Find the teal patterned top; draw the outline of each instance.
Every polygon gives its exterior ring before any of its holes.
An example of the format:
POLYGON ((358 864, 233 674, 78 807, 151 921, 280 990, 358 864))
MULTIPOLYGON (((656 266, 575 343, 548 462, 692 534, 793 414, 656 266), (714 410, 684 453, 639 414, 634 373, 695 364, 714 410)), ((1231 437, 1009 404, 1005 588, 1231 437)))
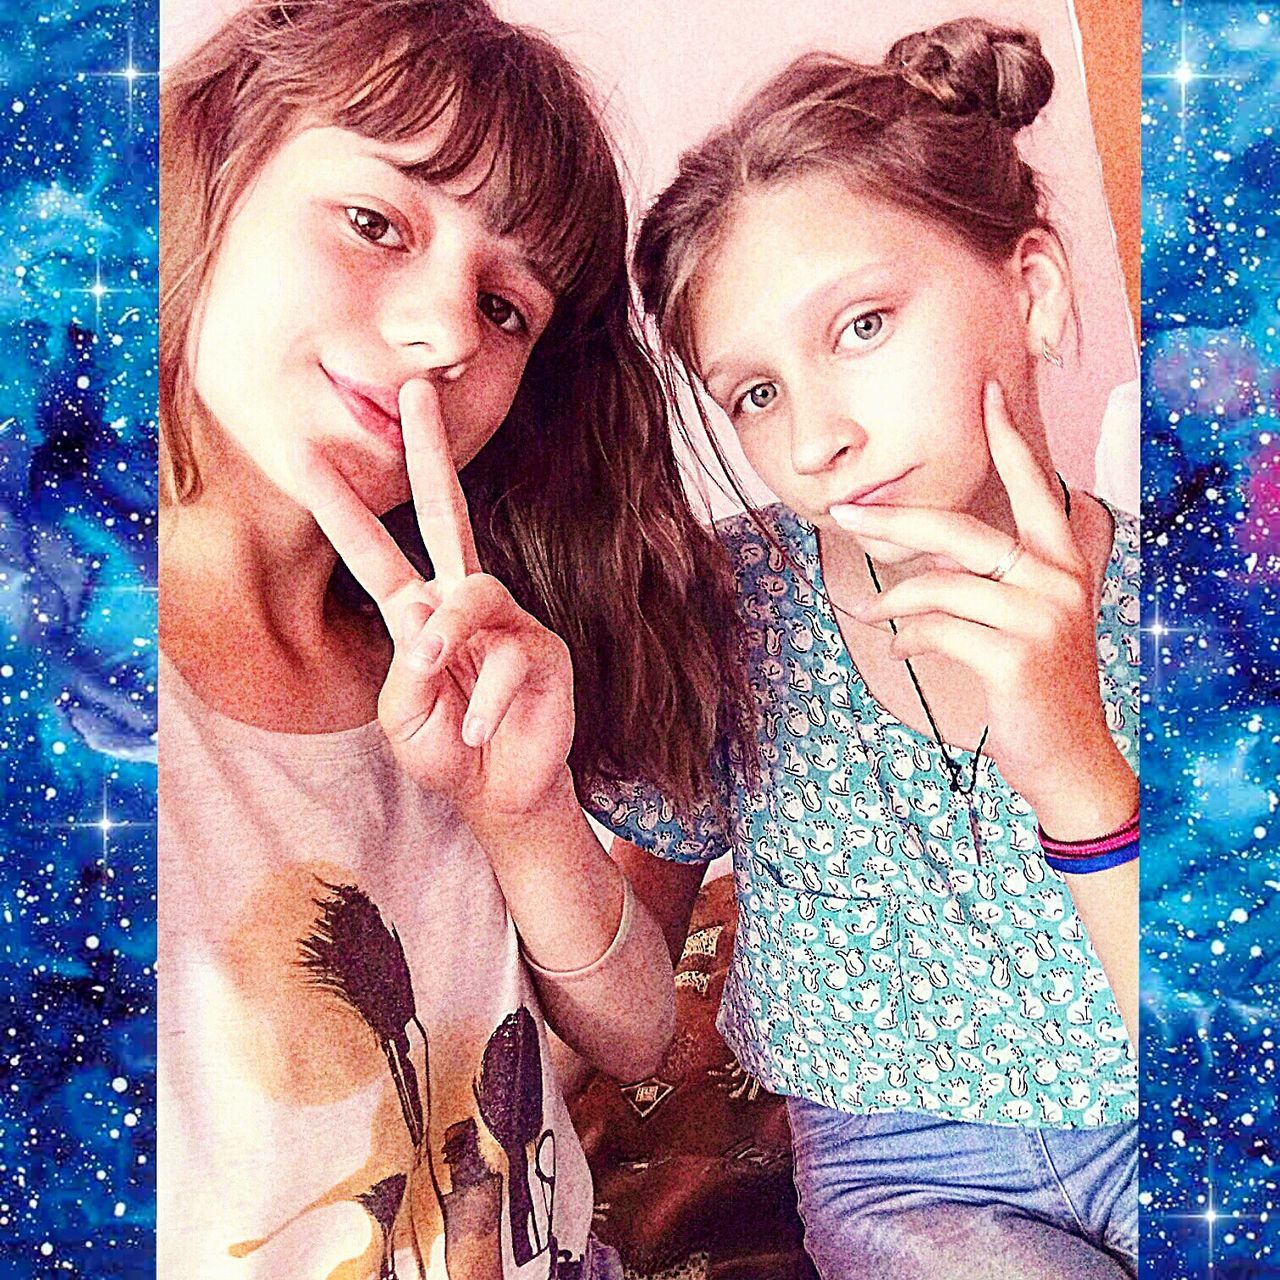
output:
MULTIPOLYGON (((717 770, 723 802, 704 806, 682 824, 667 801, 643 783, 596 788, 590 798, 594 816, 621 836, 676 862, 704 862, 731 851, 740 916, 736 947, 718 1024, 742 1065, 771 1089, 853 1113, 916 1109, 960 1120, 1029 1127, 1092 1127, 1131 1121, 1137 1114, 1136 1061, 1108 984, 1062 879, 1044 863, 1033 812, 987 757, 981 757, 973 796, 953 794, 937 742, 898 721, 872 697, 851 661, 825 593, 815 530, 782 506, 762 512, 789 557, 781 556, 744 515, 718 526, 732 556, 751 656, 751 687, 762 713, 758 741, 760 785, 751 790, 742 767, 722 751, 717 770)), ((1139 573, 1137 521, 1114 511, 1115 531, 1098 621, 1099 672, 1107 722, 1127 761, 1137 769, 1139 573)), ((967 779, 973 754, 952 749, 967 779)))

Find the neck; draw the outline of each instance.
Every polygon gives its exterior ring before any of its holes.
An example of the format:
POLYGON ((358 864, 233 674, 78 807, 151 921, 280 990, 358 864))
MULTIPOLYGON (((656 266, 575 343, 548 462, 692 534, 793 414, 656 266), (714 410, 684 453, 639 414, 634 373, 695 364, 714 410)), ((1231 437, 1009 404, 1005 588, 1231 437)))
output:
POLYGON ((255 485, 241 487, 211 478, 197 499, 184 505, 163 504, 160 514, 162 620, 213 618, 219 616, 286 649, 301 651, 322 647, 333 621, 328 588, 338 557, 310 514, 262 479, 255 485))

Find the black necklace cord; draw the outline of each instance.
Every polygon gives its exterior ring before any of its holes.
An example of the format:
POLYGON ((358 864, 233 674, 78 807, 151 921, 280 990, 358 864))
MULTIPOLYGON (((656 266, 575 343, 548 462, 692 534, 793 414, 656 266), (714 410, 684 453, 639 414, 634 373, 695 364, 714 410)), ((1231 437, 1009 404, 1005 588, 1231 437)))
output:
MULTIPOLYGON (((973 756, 972 768, 967 786, 962 782, 960 767, 952 757, 924 693, 920 680, 910 659, 905 657, 903 661, 920 704, 928 721, 932 735, 939 748, 949 776, 950 788, 953 793, 968 796, 972 795, 976 789, 979 764, 989 732, 989 723, 983 730, 973 756)), ((1069 488, 1060 473, 1055 473, 1063 494, 1064 512, 1069 520, 1071 512, 1071 498, 1069 488)), ((874 564, 869 554, 864 553, 869 575, 877 594, 882 594, 882 586, 874 564)), ((898 633, 897 621, 892 618, 888 620, 892 635, 896 637, 898 633)))
MULTIPOLYGON (((910 659, 904 658, 904 663, 917 697, 929 724, 931 733, 939 748, 948 772, 951 792, 968 796, 976 789, 977 775, 981 753, 989 732, 989 725, 984 728, 974 755, 968 786, 962 784, 960 767, 952 757, 944 741, 938 724, 924 694, 920 680, 910 659)), ((878 595, 882 593, 882 587, 871 557, 867 554, 865 558, 870 577, 878 595)), ((893 636, 898 635, 898 627, 895 619, 888 619, 893 636)))

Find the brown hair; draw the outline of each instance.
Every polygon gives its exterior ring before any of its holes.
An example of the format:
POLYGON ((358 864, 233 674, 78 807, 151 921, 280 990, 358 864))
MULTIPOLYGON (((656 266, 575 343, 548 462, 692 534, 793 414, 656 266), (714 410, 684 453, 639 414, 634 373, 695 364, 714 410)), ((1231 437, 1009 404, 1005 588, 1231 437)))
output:
POLYGON ((729 223, 736 201, 751 190, 817 170, 836 174, 852 186, 946 225, 987 261, 1004 261, 1027 230, 1049 229, 1037 176, 1017 152, 1015 133, 1033 121, 1052 93, 1054 76, 1034 33, 997 27, 981 19, 961 19, 903 38, 893 45, 881 65, 864 65, 832 54, 816 53, 801 57, 763 86, 725 127, 682 156, 677 177, 651 207, 643 222, 634 256, 635 272, 645 307, 688 375, 697 371, 686 296, 692 278, 729 223))
POLYGON ((640 337, 626 273, 627 209, 613 154, 586 89, 564 56, 542 36, 499 20, 483 0, 283 0, 250 5, 168 74, 161 95, 161 477, 166 502, 194 501, 201 491, 189 427, 202 413, 187 364, 191 332, 221 235, 242 195, 263 163, 294 131, 315 123, 345 127, 385 141, 409 140, 434 123, 447 121, 446 138, 416 169, 425 180, 448 182, 481 161, 489 169, 476 194, 501 233, 519 236, 551 282, 557 299, 553 319, 534 349, 507 420, 462 474, 482 560, 524 607, 568 643, 575 673, 577 729, 570 762, 579 783, 644 778, 684 804, 707 792, 714 751, 740 739, 749 705, 727 558, 689 508, 674 458, 669 417, 654 363, 640 337))

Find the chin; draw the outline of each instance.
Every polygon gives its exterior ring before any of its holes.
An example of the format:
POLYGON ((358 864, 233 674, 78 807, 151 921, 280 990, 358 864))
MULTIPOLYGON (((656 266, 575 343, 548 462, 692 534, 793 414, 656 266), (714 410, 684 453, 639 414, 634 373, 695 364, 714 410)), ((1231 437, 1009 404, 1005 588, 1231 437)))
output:
POLYGON ((922 558, 922 553, 912 548, 905 548, 896 544, 874 540, 866 540, 859 543, 862 551, 878 565, 891 566, 906 565, 922 558))
POLYGON ((323 453, 356 493, 364 505, 380 516, 409 499, 411 494, 403 451, 376 447, 368 449, 364 442, 327 439, 320 443, 323 453))

